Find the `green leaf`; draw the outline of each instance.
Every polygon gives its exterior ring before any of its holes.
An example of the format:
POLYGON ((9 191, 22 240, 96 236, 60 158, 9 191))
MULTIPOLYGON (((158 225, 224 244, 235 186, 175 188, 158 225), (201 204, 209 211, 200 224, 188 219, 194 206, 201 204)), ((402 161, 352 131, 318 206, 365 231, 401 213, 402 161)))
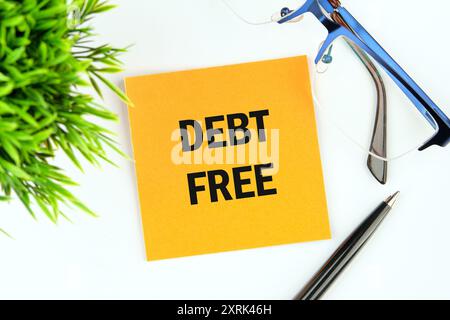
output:
POLYGON ((66 12, 67 8, 68 7, 64 4, 60 4, 49 8, 45 10, 40 11, 34 15, 34 19, 54 18, 54 16, 56 16, 61 13, 66 12))
POLYGON ((38 48, 39 56, 39 62, 43 64, 44 63, 47 61, 48 52, 48 48, 45 42, 41 42, 39 45, 39 50, 38 48))
POLYGON ((0 82, 7 82, 11 79, 10 78, 6 76, 1 72, 0 73, 0 82))
POLYGON ((2 234, 13 240, 15 239, 8 233, 4 230, 0 228, 0 234, 2 234))
POLYGON ((123 71, 123 69, 119 67, 107 67, 105 68, 101 68, 96 70, 96 72, 109 73, 119 73, 123 71))
POLYGON ((5 169, 18 178, 20 178, 26 180, 31 180, 32 178, 23 170, 19 167, 5 160, 1 159, 0 160, 0 165, 5 169))
POLYGON ((95 8, 92 12, 95 13, 99 13, 108 11, 115 8, 116 7, 118 6, 114 5, 102 5, 104 6, 99 6, 95 8))
POLYGON ((0 115, 5 114, 15 114, 15 109, 13 107, 2 101, 0 101, 0 115))
POLYGON ((12 92, 14 88, 14 84, 11 82, 7 82, 0 85, 0 97, 3 97, 8 95, 12 92))
POLYGON ((93 217, 97 218, 99 217, 96 213, 91 210, 81 202, 77 200, 72 201, 72 202, 75 206, 79 208, 86 213, 93 217))
POLYGON ((20 158, 19 154, 16 149, 8 140, 3 138, 3 139, 0 140, 1 142, 1 146, 11 158, 15 163, 15 164, 19 166, 21 161, 20 162, 20 158))
POLYGON ((6 64, 10 64, 14 63, 23 55, 25 51, 25 47, 20 47, 8 53, 7 57, 4 62, 6 64))
POLYGON ((3 120, 0 120, 0 131, 6 132, 10 132, 16 130, 18 128, 18 124, 15 122, 7 122, 3 120))
POLYGON ((128 105, 130 106, 134 105, 132 103, 126 95, 117 87, 111 82, 99 74, 100 73, 93 72, 94 75, 99 79, 107 86, 124 102, 128 105))
POLYGON ((23 110, 19 108, 15 110, 17 115, 29 124, 36 128, 40 127, 39 126, 38 122, 29 114, 23 110))
POLYGON ((54 129, 50 128, 51 129, 44 130, 39 132, 33 136, 33 142, 36 143, 41 143, 41 142, 46 140, 54 133, 54 129))
POLYGON ((89 77, 90 83, 91 83, 94 89, 101 98, 103 99, 103 95, 100 88, 95 80, 95 79, 90 76, 89 77))
POLYGON ((5 27, 13 27, 18 25, 24 21, 24 17, 20 15, 19 16, 11 17, 12 18, 7 18, 2 21, 1 20, 1 25, 5 27))
POLYGON ((39 197, 35 197, 35 200, 38 205, 48 218, 55 224, 57 223, 57 219, 54 214, 53 214, 39 197))

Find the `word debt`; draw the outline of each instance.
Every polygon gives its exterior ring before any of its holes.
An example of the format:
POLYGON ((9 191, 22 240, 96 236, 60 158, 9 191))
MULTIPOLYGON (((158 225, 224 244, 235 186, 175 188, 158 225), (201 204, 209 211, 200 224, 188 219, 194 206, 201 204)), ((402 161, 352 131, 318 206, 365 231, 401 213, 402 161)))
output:
MULTIPOLYGON (((255 123, 257 128, 259 142, 266 142, 264 118, 269 115, 269 110, 251 111, 248 115, 244 113, 237 113, 233 114, 208 117, 204 119, 206 134, 206 140, 208 143, 208 147, 212 149, 217 148, 224 148, 228 146, 234 146, 248 144, 253 137, 251 132, 248 128, 252 120, 255 123), (220 135, 223 137, 227 131, 227 138, 220 139, 220 135), (225 122, 227 126, 224 128, 225 122)), ((196 120, 183 120, 179 122, 182 145, 182 151, 185 152, 195 151, 201 147, 204 141, 204 134, 202 126, 200 122, 196 120), (190 139, 189 130, 193 131, 193 139, 190 139)))
POLYGON ((259 165, 238 167, 233 168, 231 177, 226 170, 213 170, 205 172, 188 173, 187 177, 189 189, 190 201, 191 205, 195 205, 199 204, 198 195, 201 192, 206 192, 206 186, 208 186, 210 202, 218 202, 220 197, 227 201, 232 200, 250 198, 273 195, 277 194, 277 189, 265 185, 274 180, 271 175, 263 175, 263 170, 267 170, 273 168, 273 163, 259 165), (231 183, 233 186, 229 187, 231 183))

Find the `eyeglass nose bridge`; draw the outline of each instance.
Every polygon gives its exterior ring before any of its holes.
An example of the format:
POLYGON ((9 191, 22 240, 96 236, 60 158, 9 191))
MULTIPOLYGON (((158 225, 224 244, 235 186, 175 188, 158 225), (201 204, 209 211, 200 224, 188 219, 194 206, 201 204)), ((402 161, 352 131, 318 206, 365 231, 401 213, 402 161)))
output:
POLYGON ((333 11, 334 9, 328 1, 329 0, 318 1, 320 0, 308 0, 303 6, 292 13, 282 18, 278 23, 283 24, 298 18, 302 16, 307 13, 310 13, 314 15, 328 31, 328 34, 322 46, 319 50, 315 62, 317 65, 323 56, 328 48, 338 37, 346 35, 346 31, 343 27, 336 23, 326 16, 322 8, 320 3, 326 4, 325 10, 329 11, 329 10, 333 11))
POLYGON ((330 31, 329 32, 325 40, 319 50, 315 59, 315 64, 318 64, 327 51, 331 46, 336 39, 340 37, 345 35, 345 34, 340 28, 330 31))

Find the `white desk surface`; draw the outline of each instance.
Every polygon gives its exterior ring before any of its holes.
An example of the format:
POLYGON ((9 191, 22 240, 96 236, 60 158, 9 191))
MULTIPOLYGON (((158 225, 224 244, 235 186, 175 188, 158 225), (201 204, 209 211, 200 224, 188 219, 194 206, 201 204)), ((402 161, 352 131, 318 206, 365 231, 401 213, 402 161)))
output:
MULTIPOLYGON (((41 214, 38 223, 32 220, 18 201, 8 204, 0 204, 0 226, 14 235, 15 241, 0 236, 0 298, 52 298, 215 299, 291 299, 324 261, 357 224, 387 195, 398 190, 402 191, 401 200, 376 235, 328 293, 327 299, 383 299, 450 298, 450 166, 450 149, 433 148, 423 153, 417 152, 391 163, 388 185, 381 186, 372 179, 365 165, 365 156, 334 128, 327 124, 318 116, 319 135, 333 240, 185 258, 148 263, 145 258, 133 164, 116 156, 111 157, 120 165, 120 169, 105 165, 101 171, 87 166, 85 174, 80 173, 63 158, 56 160, 82 185, 74 192, 102 216, 95 220, 75 210, 69 213, 75 223, 62 222, 55 227, 41 214)), ((307 18, 303 24, 254 26, 245 25, 231 14, 219 0, 166 0, 162 1, 122 0, 117 2, 119 8, 93 21, 102 40, 121 46, 135 44, 124 57, 126 72, 111 79, 119 84, 124 76, 180 70, 291 56, 312 53, 323 39, 323 31, 313 19, 307 18)), ((450 71, 450 42, 446 40, 450 2, 446 0, 431 0, 424 6, 421 0, 379 1, 343 0, 344 4, 404 67, 446 112, 450 113, 450 92, 448 88, 450 71)), ((131 149, 126 107, 109 93, 104 103, 118 113, 123 121, 108 126, 118 133, 121 145, 129 153, 131 149)))

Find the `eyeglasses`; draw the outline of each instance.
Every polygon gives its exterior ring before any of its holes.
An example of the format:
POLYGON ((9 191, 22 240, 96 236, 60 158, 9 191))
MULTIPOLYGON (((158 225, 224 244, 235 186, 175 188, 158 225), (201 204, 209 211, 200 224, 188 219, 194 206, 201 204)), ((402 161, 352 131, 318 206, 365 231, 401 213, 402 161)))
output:
POLYGON ((271 23, 282 24, 301 21, 305 14, 310 13, 325 27, 328 33, 314 60, 316 66, 315 83, 317 103, 347 136, 369 153, 369 167, 380 182, 385 181, 386 161, 399 157, 417 148, 421 151, 434 145, 445 147, 450 143, 450 120, 445 114, 345 8, 336 0, 223 0, 232 11, 247 23, 259 25, 271 23), (368 108, 374 100, 378 101, 376 108, 368 108), (295 5, 298 9, 292 11, 286 4, 295 5), (404 108, 403 104, 410 104, 416 108, 404 108), (389 147, 387 140, 389 136, 389 147))

